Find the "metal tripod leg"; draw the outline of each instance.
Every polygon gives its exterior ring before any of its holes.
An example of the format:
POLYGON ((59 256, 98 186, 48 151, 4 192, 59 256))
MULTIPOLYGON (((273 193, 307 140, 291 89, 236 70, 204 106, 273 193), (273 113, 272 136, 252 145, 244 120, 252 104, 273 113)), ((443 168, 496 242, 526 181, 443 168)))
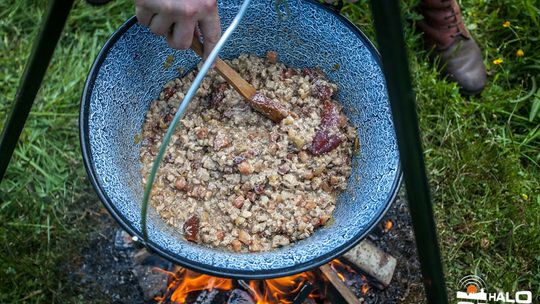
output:
POLYGON ((419 129, 414 96, 412 89, 404 38, 402 29, 399 0, 372 0, 371 4, 379 47, 381 53, 384 72, 387 84, 402 166, 417 248, 423 276, 426 295, 429 303, 444 304, 448 303, 446 288, 433 215, 429 187, 427 179, 419 133, 419 129))
POLYGON ((36 95, 40 87, 44 76, 63 28, 73 4, 73 0, 51 0, 39 33, 35 42, 16 94, 12 110, 8 118, 0 139, 0 182, 2 181, 11 158, 30 111, 36 95))

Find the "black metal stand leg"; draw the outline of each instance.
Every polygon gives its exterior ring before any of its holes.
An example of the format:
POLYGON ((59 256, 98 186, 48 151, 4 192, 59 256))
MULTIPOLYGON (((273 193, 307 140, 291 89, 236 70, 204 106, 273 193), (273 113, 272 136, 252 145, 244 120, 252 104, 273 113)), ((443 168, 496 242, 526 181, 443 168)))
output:
POLYGON ((73 4, 73 0, 51 0, 49 4, 48 10, 30 56, 16 94, 12 110, 10 114, 1 136, 0 147, 0 183, 3 178, 17 143, 30 111, 36 95, 40 87, 44 76, 63 28, 73 4))
POLYGON ((419 133, 418 121, 414 96, 412 89, 404 38, 402 30, 399 0, 372 0, 371 4, 378 41, 391 105, 404 176, 419 258, 421 265, 426 295, 429 303, 446 304, 448 300, 433 214, 429 188, 425 168, 419 133))

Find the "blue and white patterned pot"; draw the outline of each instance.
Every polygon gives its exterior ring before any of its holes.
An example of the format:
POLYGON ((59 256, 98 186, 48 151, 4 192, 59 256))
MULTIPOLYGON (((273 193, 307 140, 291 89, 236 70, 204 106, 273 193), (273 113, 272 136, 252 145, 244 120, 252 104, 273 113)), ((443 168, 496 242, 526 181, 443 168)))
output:
MULTIPOLYGON (((233 253, 212 249, 185 241, 179 232, 166 225, 151 207, 148 216, 149 241, 147 246, 169 260, 197 271, 219 276, 259 279, 290 275, 313 268, 341 255, 365 237, 381 218, 396 196, 401 180, 399 158, 384 79, 378 54, 368 39, 350 22, 315 1, 289 1, 290 17, 280 21, 272 3, 254 0, 244 19, 222 52, 222 58, 234 58, 245 52, 264 56, 267 50, 278 51, 280 61, 292 67, 321 67, 331 81, 338 84, 337 98, 344 106, 346 114, 357 127, 361 146, 359 154, 354 157, 352 174, 346 191, 340 196, 334 213, 335 224, 316 230, 313 236, 289 246, 269 252, 259 253, 233 253)), ((156 98, 166 82, 179 76, 179 70, 189 71, 200 59, 191 51, 170 50, 165 40, 152 34, 148 29, 137 24, 135 18, 131 18, 112 35, 99 54, 89 74, 83 93, 80 116, 80 132, 83 157, 89 177, 100 198, 113 216, 131 235, 141 236, 140 213, 143 190, 140 172, 139 153, 140 145, 133 140, 140 133, 150 102, 156 98), (164 64, 172 54, 174 61, 168 68, 164 64)), ((224 28, 231 21, 241 4, 241 0, 222 0, 218 5, 224 28)))

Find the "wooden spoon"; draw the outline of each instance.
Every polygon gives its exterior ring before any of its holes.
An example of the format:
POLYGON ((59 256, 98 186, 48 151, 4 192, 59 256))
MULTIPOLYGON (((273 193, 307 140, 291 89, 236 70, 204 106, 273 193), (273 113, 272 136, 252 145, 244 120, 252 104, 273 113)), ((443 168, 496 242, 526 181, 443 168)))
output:
MULTIPOLYGON (((299 117, 294 113, 289 111, 281 104, 273 100, 268 98, 259 92, 250 84, 240 76, 237 72, 221 59, 217 58, 215 61, 215 68, 219 73, 239 94, 243 96, 246 100, 254 109, 275 122, 279 122, 286 117, 290 115, 294 117, 299 117)), ((191 48, 193 50, 200 56, 203 57, 203 46, 198 38, 194 37, 191 48)))

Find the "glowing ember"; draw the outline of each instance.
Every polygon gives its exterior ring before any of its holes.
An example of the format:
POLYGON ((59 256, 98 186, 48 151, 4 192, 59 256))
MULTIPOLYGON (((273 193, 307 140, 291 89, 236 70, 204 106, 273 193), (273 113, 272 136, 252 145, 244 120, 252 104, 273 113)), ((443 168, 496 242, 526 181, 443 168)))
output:
POLYGON ((341 280, 341 281, 345 282, 346 280, 343 274, 338 272, 337 274, 338 276, 341 280))
POLYGON ((366 277, 367 276, 361 275, 361 278, 363 282, 365 282, 361 287, 361 293, 364 295, 366 295, 370 288, 369 284, 367 283, 368 281, 366 277))
POLYGON ((391 220, 387 220, 385 224, 385 229, 384 229, 386 233, 390 231, 390 230, 393 226, 393 222, 391 220))
MULTIPOLYGON (((169 274, 170 278, 170 283, 164 296, 154 298, 159 303, 173 303, 182 304, 186 303, 189 294, 193 292, 200 292, 204 290, 212 291, 214 288, 224 292, 231 291, 238 288, 242 288, 248 292, 257 304, 268 304, 279 303, 290 304, 294 301, 293 297, 299 293, 305 282, 314 282, 319 279, 315 273, 310 271, 287 277, 264 280, 253 280, 248 283, 201 274, 179 267, 175 274, 161 270, 169 274)), ((340 279, 346 283, 345 271, 356 273, 353 269, 338 260, 331 261, 331 266, 337 272, 340 279)), ((308 297, 314 300, 317 299, 323 299, 325 293, 316 288, 308 297)), ((366 277, 362 276, 362 282, 364 282, 361 288, 362 294, 367 294, 369 287, 366 277)))
POLYGON ((369 290, 369 286, 366 282, 366 284, 363 284, 361 288, 361 291, 363 295, 366 295, 369 290))
POLYGON ((330 265, 337 273, 341 280, 345 282, 345 278, 343 274, 344 273, 348 272, 352 273, 356 273, 356 271, 351 268, 351 267, 336 259, 337 260, 333 260, 330 265))

